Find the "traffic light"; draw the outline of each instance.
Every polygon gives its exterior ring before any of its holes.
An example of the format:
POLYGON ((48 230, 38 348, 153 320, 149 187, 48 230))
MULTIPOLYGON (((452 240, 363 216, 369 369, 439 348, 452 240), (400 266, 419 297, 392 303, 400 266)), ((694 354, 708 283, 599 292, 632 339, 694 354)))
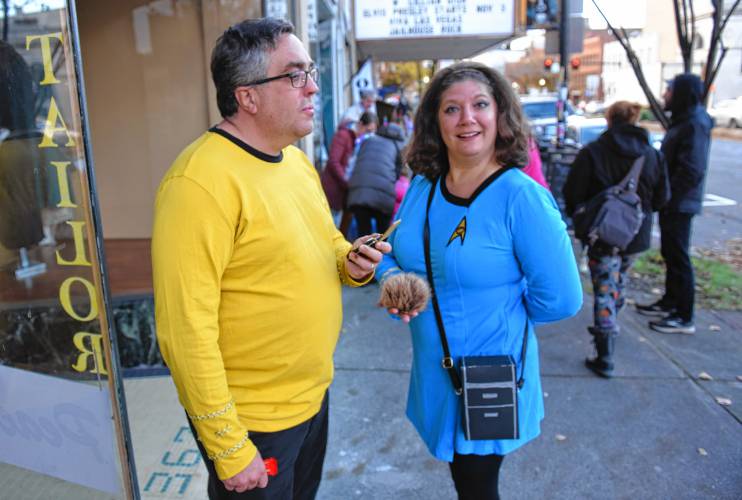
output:
POLYGON ((570 65, 572 69, 576 70, 580 67, 581 61, 579 57, 577 56, 573 56, 570 60, 570 65))
POLYGON ((552 58, 548 57, 544 60, 544 67, 546 70, 550 70, 554 62, 552 58))

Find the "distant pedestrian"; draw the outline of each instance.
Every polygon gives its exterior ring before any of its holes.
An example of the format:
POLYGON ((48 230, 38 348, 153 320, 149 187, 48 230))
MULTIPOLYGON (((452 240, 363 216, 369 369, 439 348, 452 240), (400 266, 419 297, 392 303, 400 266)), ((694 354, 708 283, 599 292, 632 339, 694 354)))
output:
POLYGON ((651 316, 665 316, 649 323, 651 329, 664 333, 681 333, 690 334, 695 332, 694 313, 695 284, 693 267, 689 251, 693 217, 701 212, 710 146, 710 137, 713 121, 702 104, 703 83, 696 74, 680 74, 673 79, 664 94, 665 108, 671 112, 671 124, 662 142, 662 150, 667 160, 672 199, 660 213, 661 253, 666 265, 665 291, 663 297, 655 303, 637 306, 638 312, 651 316))
POLYGON ((532 325, 560 320, 576 313, 582 304, 582 292, 571 243, 553 197, 527 177, 519 168, 527 162, 528 130, 518 100, 509 82, 499 73, 484 65, 468 62, 447 67, 434 75, 417 111, 414 132, 407 159, 416 175, 399 210, 400 226, 391 236, 393 251, 379 265, 384 297, 406 298, 397 290, 416 276, 430 276, 435 289, 433 307, 383 304, 391 313, 410 323, 414 353, 406 414, 435 458, 448 462, 459 499, 497 500, 499 473, 504 456, 537 437, 544 414, 537 343, 532 325), (516 367, 505 371, 500 364, 493 372, 523 375, 521 390, 492 389, 480 397, 485 406, 507 406, 480 412, 487 435, 465 434, 463 393, 454 381, 465 356, 496 356, 512 356, 516 367), (512 425, 515 414, 521 433, 513 438, 493 439, 495 427, 512 425), (450 352, 446 353, 442 338, 446 338, 450 352), (511 406, 517 393, 517 412, 511 406))
POLYGON ((597 357, 586 359, 586 366, 600 376, 610 377, 614 369, 613 354, 616 337, 619 331, 617 315, 625 303, 624 290, 626 286, 628 270, 637 254, 648 249, 651 242, 652 212, 661 209, 670 197, 666 166, 662 155, 649 144, 648 132, 636 125, 642 107, 638 104, 619 100, 607 109, 606 116, 609 128, 595 141, 589 144, 580 151, 570 169, 563 191, 568 215, 572 215, 577 205, 591 199, 606 189, 619 183, 629 173, 635 160, 643 155, 644 161, 637 187, 637 193, 641 199, 644 216, 643 223, 638 233, 625 250, 620 251, 599 240, 593 243, 583 242, 588 245, 588 264, 592 280, 594 300, 593 311, 593 326, 587 327, 596 347, 597 357))
POLYGON ((342 121, 349 121, 354 123, 359 121, 361 116, 365 112, 370 112, 374 114, 378 114, 375 107, 376 99, 376 92, 372 89, 363 89, 359 91, 360 101, 352 105, 347 109, 342 118, 342 121))
POLYGON ((549 188, 543 173, 542 162, 538 146, 532 135, 529 139, 528 148, 528 162, 523 170, 526 174, 548 190, 549 188))
POLYGON ((379 128, 376 134, 366 139, 358 152, 352 176, 349 182, 348 205, 356 220, 360 234, 371 234, 373 220, 376 224, 375 232, 383 232, 390 224, 396 198, 395 184, 400 175, 403 163, 401 150, 404 146, 404 130, 395 122, 379 128))
POLYGON ((372 112, 364 112, 356 123, 348 122, 342 122, 333 136, 329 153, 329 157, 321 176, 322 187, 327 197, 336 226, 340 225, 340 217, 346 209, 347 193, 348 189, 347 172, 348 166, 355 150, 357 138, 375 130, 377 123, 377 117, 372 112))
POLYGON ((392 219, 394 219, 408 190, 410 185, 410 181, 412 177, 412 173, 409 167, 405 165, 403 168, 401 173, 395 184, 395 193, 396 197, 395 204, 392 216, 392 219))

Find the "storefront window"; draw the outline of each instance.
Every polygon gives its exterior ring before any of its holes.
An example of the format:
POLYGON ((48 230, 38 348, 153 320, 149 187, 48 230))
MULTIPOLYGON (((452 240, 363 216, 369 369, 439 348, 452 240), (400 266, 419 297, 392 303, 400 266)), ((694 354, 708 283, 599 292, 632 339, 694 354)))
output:
POLYGON ((79 49, 76 40, 74 6, 58 0, 41 2, 0 0, 0 235, 0 481, 3 498, 131 498, 134 486, 124 407, 108 329, 108 298, 100 264, 99 217, 94 193, 79 70, 79 49))

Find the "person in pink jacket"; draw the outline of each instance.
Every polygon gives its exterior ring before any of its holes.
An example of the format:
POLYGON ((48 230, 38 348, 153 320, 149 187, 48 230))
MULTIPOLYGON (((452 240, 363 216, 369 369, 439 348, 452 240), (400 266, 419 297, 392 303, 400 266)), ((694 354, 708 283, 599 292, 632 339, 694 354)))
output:
POLYGON ((341 123, 333 137, 330 147, 329 157, 321 176, 321 182, 329 203, 336 225, 340 224, 340 217, 345 208, 348 190, 347 171, 348 165, 355 149, 356 139, 361 136, 376 129, 377 121, 376 115, 365 111, 357 123, 345 121, 341 123))
POLYGON ((532 136, 529 140, 528 150, 529 158, 528 164, 524 167, 523 171, 537 182, 548 190, 549 188, 544 176, 542 167, 542 163, 538 147, 532 136))
POLYGON ((398 211, 402 201, 408 189, 410 184, 411 171, 408 166, 404 166, 395 184, 395 189, 396 199, 392 217, 392 220, 395 220, 398 211))

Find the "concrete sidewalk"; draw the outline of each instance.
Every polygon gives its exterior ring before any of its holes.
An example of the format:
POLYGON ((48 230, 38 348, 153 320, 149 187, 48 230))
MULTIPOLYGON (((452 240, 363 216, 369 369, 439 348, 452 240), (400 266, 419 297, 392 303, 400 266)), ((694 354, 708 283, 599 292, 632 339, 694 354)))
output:
MULTIPOLYGON (((504 500, 521 499, 742 499, 742 380, 742 317, 740 313, 698 311, 696 335, 664 335, 648 330, 645 320, 630 309, 621 314, 622 331, 617 343, 617 374, 613 380, 598 379, 584 367, 583 360, 592 350, 585 328, 591 320, 591 297, 587 295, 581 313, 573 319, 537 329, 547 412, 540 437, 504 459, 500 491, 504 500), (717 404, 715 397, 732 399, 731 407, 717 404), (698 380, 701 371, 712 375, 713 381, 698 380)), ((336 354, 336 377, 331 389, 330 435, 323 482, 318 496, 319 500, 379 499, 410 500, 456 499, 447 464, 433 459, 404 415, 411 354, 408 328, 375 306, 379 288, 344 289, 345 322, 336 354)), ((207 475, 169 375, 125 380, 126 395, 140 490, 144 500, 166 499, 201 500, 206 498, 207 475)), ((0 464, 0 476, 4 478, 0 499, 100 500, 117 498, 9 465, 0 464)))
MULTIPOLYGON (((584 357, 592 352, 585 326, 590 323, 592 300, 588 294, 581 312, 576 318, 537 329, 547 410, 540 437, 508 457, 503 464, 500 489, 504 499, 711 499, 742 499, 742 381, 736 377, 742 376, 742 313, 698 311, 696 335, 663 335, 647 329, 645 319, 631 310, 624 311, 620 320, 623 328, 617 343, 616 376, 611 381, 597 378, 583 366, 584 357), (731 407, 720 406, 715 397, 732 399, 731 407), (701 371, 712 375, 713 381, 698 380, 701 371)), ((331 390, 331 432, 320 499, 451 499, 456 497, 446 464, 432 458, 404 415, 411 351, 408 329, 374 306, 378 295, 378 286, 344 291, 345 319, 342 337, 336 353, 336 378, 331 390)))

